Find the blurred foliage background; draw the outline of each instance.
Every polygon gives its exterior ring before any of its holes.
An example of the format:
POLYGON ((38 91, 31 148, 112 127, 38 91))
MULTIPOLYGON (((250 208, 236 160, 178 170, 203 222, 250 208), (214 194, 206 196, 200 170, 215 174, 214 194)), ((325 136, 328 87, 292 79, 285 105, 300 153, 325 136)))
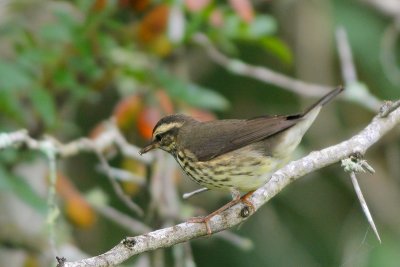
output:
MULTIPOLYGON (((279 1, 243 0, 218 1, 208 0, 140 0, 52 1, 1 0, 0 5, 0 131, 4 133, 26 128, 34 139, 49 135, 64 143, 83 137, 96 138, 105 130, 104 121, 112 119, 129 142, 140 148, 151 138, 152 127, 164 115, 180 112, 205 120, 217 118, 246 118, 259 115, 297 112, 316 99, 307 97, 307 87, 302 94, 296 94, 272 83, 267 84, 247 76, 234 74, 228 65, 219 65, 204 45, 194 41, 199 32, 209 39, 210 45, 230 58, 271 69, 292 78, 315 84, 335 86, 344 82, 334 32, 340 26, 346 29, 359 79, 348 91, 361 86, 380 99, 394 99, 400 96, 398 25, 396 18, 400 13, 400 3, 395 0, 283 0, 279 1)), ((183 202, 180 194, 198 188, 177 169, 177 164, 162 152, 155 154, 156 160, 149 165, 127 156, 113 146, 102 151, 114 169, 130 175, 117 181, 127 196, 144 210, 144 217, 133 213, 117 196, 94 154, 84 153, 57 160, 57 202, 60 212, 56 220, 47 222, 49 206, 46 199, 49 183, 49 171, 46 159, 42 154, 22 147, 0 150, 0 266, 53 266, 54 262, 48 228, 54 227, 58 254, 71 260, 103 253, 126 236, 136 234, 117 220, 105 215, 104 208, 127 216, 154 229, 171 225, 197 214, 210 212, 228 201, 230 196, 221 193, 207 192, 183 202), (161 161, 169 177, 155 177, 161 161), (172 186, 162 187, 154 181, 166 182, 172 186), (173 202, 163 203, 167 195, 173 202)), ((276 197, 246 222, 231 233, 193 241, 188 244, 137 256, 123 266, 291 266, 398 266, 400 261, 400 164, 398 130, 382 140, 367 153, 366 158, 377 171, 375 175, 360 175, 359 179, 383 241, 380 245, 365 220, 347 174, 336 164, 302 178, 276 197)), ((321 114, 304 139, 296 157, 341 141, 350 137, 365 126, 374 115, 374 111, 344 98, 328 106, 321 114)))

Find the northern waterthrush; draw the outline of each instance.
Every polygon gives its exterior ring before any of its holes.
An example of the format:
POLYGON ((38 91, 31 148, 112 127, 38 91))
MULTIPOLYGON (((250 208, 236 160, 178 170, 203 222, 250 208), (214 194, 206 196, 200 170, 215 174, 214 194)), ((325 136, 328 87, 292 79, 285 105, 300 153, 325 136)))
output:
POLYGON ((207 231, 210 235, 211 230, 208 224, 211 217, 241 201, 251 205, 246 199, 252 192, 267 182, 273 173, 288 162, 292 153, 300 142, 303 136, 317 116, 322 106, 328 102, 344 89, 339 87, 324 96, 302 113, 291 115, 262 116, 250 119, 234 119, 200 122, 189 116, 178 114, 164 117, 154 127, 151 143, 142 149, 140 153, 145 153, 155 148, 159 148, 171 154, 176 160, 186 174, 193 180, 206 188, 227 191, 231 192, 233 200, 216 211, 205 217, 192 219, 191 222, 206 222, 207 231), (240 192, 248 192, 242 198, 240 192))

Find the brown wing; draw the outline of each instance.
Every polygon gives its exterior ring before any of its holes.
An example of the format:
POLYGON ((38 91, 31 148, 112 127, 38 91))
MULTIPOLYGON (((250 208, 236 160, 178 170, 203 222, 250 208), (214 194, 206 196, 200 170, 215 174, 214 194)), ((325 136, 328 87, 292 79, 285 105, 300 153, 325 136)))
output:
POLYGON ((334 98, 338 94, 343 91, 343 87, 339 87, 329 92, 314 104, 309 107, 304 113, 290 116, 267 116, 259 117, 247 120, 223 120, 203 123, 199 122, 194 123, 187 127, 183 126, 180 130, 178 137, 181 148, 189 149, 201 161, 207 161, 220 155, 243 147, 248 145, 265 139, 289 128, 296 124, 300 119, 316 107, 324 105, 334 98))
POLYGON ((247 120, 224 120, 209 122, 197 123, 188 127, 182 127, 178 136, 181 147, 193 152, 199 161, 207 161, 220 155, 243 147, 262 140, 282 131, 294 125, 299 120, 300 115, 292 116, 271 116, 259 117, 247 120))

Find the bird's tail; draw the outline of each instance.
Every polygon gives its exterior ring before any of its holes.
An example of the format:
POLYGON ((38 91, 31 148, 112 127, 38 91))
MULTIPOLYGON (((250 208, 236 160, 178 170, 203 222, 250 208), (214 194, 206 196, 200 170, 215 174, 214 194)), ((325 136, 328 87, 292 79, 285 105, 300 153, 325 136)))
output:
POLYGON ((275 151, 279 152, 281 157, 286 157, 284 156, 290 155, 300 142, 303 136, 312 124, 316 118, 322 107, 324 105, 334 98, 337 95, 345 89, 341 86, 333 90, 328 93, 315 103, 308 108, 302 113, 290 116, 289 115, 287 119, 297 121, 289 129, 284 131, 280 142, 275 149, 275 151))
POLYGON ((337 88, 333 90, 328 93, 315 103, 309 107, 304 111, 303 115, 307 114, 308 112, 312 110, 316 107, 318 106, 322 106, 328 103, 329 102, 340 93, 344 90, 344 87, 342 86, 338 86, 337 88))

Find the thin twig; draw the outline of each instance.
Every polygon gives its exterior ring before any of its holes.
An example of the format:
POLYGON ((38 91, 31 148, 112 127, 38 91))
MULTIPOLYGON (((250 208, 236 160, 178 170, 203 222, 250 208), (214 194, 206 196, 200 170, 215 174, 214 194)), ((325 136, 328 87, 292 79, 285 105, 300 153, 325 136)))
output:
POLYGON ((398 16, 391 24, 387 26, 382 37, 380 45, 381 46, 380 53, 380 62, 382 66, 384 73, 391 83, 395 85, 400 85, 400 69, 398 65, 397 58, 397 47, 400 31, 400 19, 398 16))
POLYGON ((60 212, 57 205, 56 200, 56 193, 57 171, 56 162, 55 149, 52 142, 45 141, 41 143, 41 150, 46 156, 48 160, 49 164, 49 184, 47 200, 48 212, 46 222, 48 226, 49 232, 49 238, 50 246, 55 257, 58 253, 57 252, 57 248, 55 230, 56 221, 59 216, 60 212))
POLYGON ((355 153, 348 158, 347 159, 343 159, 341 164, 346 172, 350 172, 350 175, 354 189, 359 200, 364 213, 367 219, 379 241, 381 244, 381 240, 374 222, 366 202, 364 198, 360 187, 357 180, 355 173, 364 172, 368 172, 374 175, 375 171, 372 166, 369 165, 367 161, 363 159, 363 155, 359 153, 355 153))
MULTIPOLYGON (((143 186, 145 183, 146 179, 143 177, 126 170, 112 167, 111 166, 108 170, 116 180, 123 181, 132 182, 139 185, 143 186)), ((107 172, 101 164, 97 169, 101 172, 105 173, 107 172)))
POLYGON ((345 82, 345 84, 349 84, 350 83, 355 82, 358 80, 356 71, 350 46, 345 29, 342 27, 338 27, 336 31, 336 36, 337 44, 341 66, 342 76, 345 82))
POLYGON ((345 83, 346 88, 344 98, 352 101, 371 110, 376 112, 382 104, 380 100, 370 93, 368 89, 365 85, 358 81, 357 74, 349 41, 347 37, 347 33, 343 27, 338 27, 336 31, 336 39, 338 52, 341 64, 342 77, 345 83))
POLYGON ((105 121, 105 130, 94 139, 90 139, 86 137, 79 138, 65 144, 60 142, 54 137, 48 135, 42 140, 37 140, 30 137, 28 131, 24 129, 9 133, 0 133, 0 149, 13 146, 14 147, 25 144, 30 149, 39 151, 43 142, 51 142, 53 145, 57 156, 64 158, 72 157, 82 152, 93 152, 94 149, 101 152, 110 147, 116 145, 121 149, 121 153, 125 156, 139 161, 148 164, 152 162, 153 157, 151 153, 141 156, 138 153, 140 149, 134 145, 128 143, 113 122, 109 122, 105 121))
MULTIPOLYGON (((224 68, 236 74, 256 79, 263 82, 281 87, 283 89, 308 97, 319 97, 334 89, 334 87, 309 83, 293 78, 272 70, 264 66, 256 66, 248 64, 240 60, 231 58, 228 57, 216 49, 205 34, 198 33, 193 37, 193 41, 204 48, 212 60, 224 68)), ((377 111, 380 105, 380 101, 365 88, 358 86, 356 90, 348 90, 343 97, 344 98, 352 101, 366 108, 375 112, 377 111)), ((350 78, 347 72, 352 65, 351 52, 346 39, 343 43, 343 35, 339 33, 338 36, 338 43, 339 53, 344 52, 343 56, 340 57, 345 60, 343 72, 346 72, 346 76, 350 78)), ((350 77, 356 78, 354 68, 350 77)))
MULTIPOLYGON (((322 150, 313 152, 299 160, 293 161, 273 174, 270 180, 263 186, 254 192, 249 199, 256 210, 294 181, 300 177, 348 157, 357 152, 363 154, 384 135, 400 123, 400 109, 396 109, 385 118, 375 117, 369 125, 359 133, 348 140, 322 150)), ((114 266, 124 261, 133 256, 144 252, 167 247, 196 238, 207 235, 207 231, 204 224, 192 223, 185 222, 174 226, 158 230, 139 236, 127 238, 122 242, 103 254, 98 256, 73 262, 66 262, 58 265, 64 267, 87 266, 114 266)), ((214 216, 210 221, 209 224, 214 233, 230 228, 242 222, 248 218, 241 217, 241 211, 245 206, 239 204, 218 215, 214 216)))
POLYGON ((399 17, 400 11, 400 2, 396 0, 362 0, 361 2, 370 4, 372 6, 383 13, 385 15, 390 16, 394 18, 399 17))
POLYGON ((363 196, 361 189, 359 185, 354 171, 350 173, 351 180, 357 196, 359 200, 364 213, 376 236, 380 243, 381 243, 381 239, 378 232, 373 219, 366 202, 363 196))
POLYGON ((112 120, 106 124, 108 131, 112 132, 115 144, 118 146, 124 156, 137 160, 144 163, 149 164, 153 162, 153 153, 147 153, 141 156, 139 153, 140 149, 134 145, 127 142, 127 141, 115 124, 116 123, 112 120))
POLYGON ((118 210, 106 205, 97 204, 95 203, 91 203, 91 204, 95 209, 98 212, 110 220, 113 221, 128 230, 133 234, 140 234, 148 232, 152 230, 152 229, 143 223, 119 211, 118 210))
POLYGON ((9 133, 1 133, 0 136, 0 149, 4 149, 4 148, 12 146, 16 146, 22 143, 26 142, 27 138, 29 137, 28 135, 28 131, 24 129, 21 130, 9 133))
MULTIPOLYGON (((130 198, 124 194, 117 181, 113 177, 113 173, 110 168, 111 168, 101 152, 118 140, 120 142, 126 142, 116 127, 109 127, 109 131, 105 131, 93 140, 85 137, 77 139, 66 144, 63 144, 53 137, 48 136, 43 140, 36 140, 30 137, 26 130, 21 130, 10 133, 4 133, 0 134, 0 149, 12 146, 18 146, 24 144, 29 148, 35 150, 40 150, 47 153, 42 147, 51 147, 51 151, 56 155, 64 158, 73 156, 83 151, 96 153, 102 166, 108 175, 107 175, 118 197, 123 201, 126 206, 139 215, 143 215, 143 212, 140 207, 130 200, 130 198)), ((136 147, 130 146, 132 150, 136 147)), ((147 164, 149 157, 145 161, 147 164)))
POLYGON ((252 249, 254 246, 254 245, 251 239, 240 236, 230 231, 223 231, 216 234, 216 237, 218 237, 228 242, 244 251, 248 251, 252 249))
POLYGON ((208 38, 208 37, 203 34, 199 33, 193 37, 193 41, 197 44, 202 46, 206 51, 211 59, 216 63, 230 71, 236 74, 249 77, 271 84, 281 87, 283 89, 294 92, 301 95, 312 97, 322 96, 335 87, 313 84, 304 82, 274 71, 263 66, 253 66, 237 59, 233 59, 228 57, 216 49, 208 38))
POLYGON ((182 198, 184 199, 188 199, 193 196, 209 190, 211 190, 205 187, 202 188, 198 189, 191 192, 185 193, 183 194, 182 198))
POLYGON ((97 151, 95 151, 96 154, 102 166, 106 172, 107 175, 106 175, 110 182, 113 188, 113 189, 120 200, 131 210, 140 216, 143 216, 144 213, 142 209, 135 203, 130 199, 130 197, 125 194, 117 181, 113 176, 112 170, 111 172, 110 170, 110 166, 107 161, 101 153, 97 151))
POLYGON ((183 266, 188 267, 196 267, 196 264, 193 256, 192 249, 191 245, 188 242, 183 244, 184 247, 185 265, 183 266))

